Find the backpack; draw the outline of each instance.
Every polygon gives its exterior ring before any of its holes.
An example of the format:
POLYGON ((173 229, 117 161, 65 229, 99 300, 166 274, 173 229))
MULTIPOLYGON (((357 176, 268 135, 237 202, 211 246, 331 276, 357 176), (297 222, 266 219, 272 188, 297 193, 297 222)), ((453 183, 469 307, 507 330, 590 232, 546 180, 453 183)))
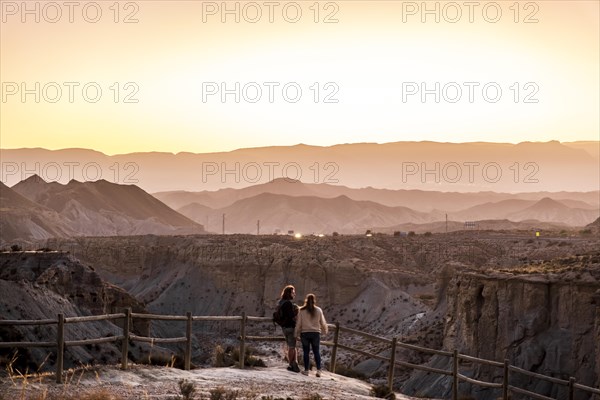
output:
MULTIPOLYGON (((291 300, 286 300, 284 301, 280 301, 277 306, 274 312, 273 313, 273 317, 272 319, 274 324, 277 324, 283 327, 283 326, 288 320, 284 314, 283 313, 282 305, 289 301, 291 304, 291 300)), ((298 310, 296 306, 292 304, 294 307, 293 306, 294 312, 294 321, 298 310)))

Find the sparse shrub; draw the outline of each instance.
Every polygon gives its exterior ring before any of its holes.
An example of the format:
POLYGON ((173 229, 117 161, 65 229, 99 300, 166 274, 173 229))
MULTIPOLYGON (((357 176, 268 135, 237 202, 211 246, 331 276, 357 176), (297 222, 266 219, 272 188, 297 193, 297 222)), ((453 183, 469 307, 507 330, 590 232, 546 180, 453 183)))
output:
POLYGON ((591 229, 583 229, 585 230, 581 230, 580 233, 580 234, 585 235, 590 235, 592 233, 591 229))
POLYGON ((370 395, 374 397, 387 399, 390 400, 395 400, 396 398, 395 394, 385 385, 373 385, 370 391, 370 395))
POLYGON ((252 388, 244 389, 239 392, 239 396, 240 395, 242 399, 251 400, 258 400, 259 393, 253 386, 252 388))
POLYGON ((432 233, 428 231, 424 233, 425 238, 426 237, 428 237, 432 236, 432 233))
POLYGON ((220 400, 224 399, 224 398, 226 391, 223 387, 218 387, 214 389, 212 389, 209 391, 210 395, 210 400, 220 400))
MULTIPOLYGON (((251 354, 256 350, 251 347, 246 347, 245 350, 244 365, 252 367, 266 367, 265 362, 261 359, 251 354)), ((239 362, 239 348, 235 347, 232 351, 232 355, 231 353, 232 358, 235 362, 239 362)))
POLYGON ((236 391, 228 390, 223 387, 218 387, 209 391, 210 395, 210 400, 237 400, 240 391, 236 391))
POLYGON ((194 383, 183 379, 178 382, 178 383, 183 400, 190 400, 194 399, 195 393, 196 391, 194 383))
POLYGON ((213 352, 213 366, 216 367, 224 367, 225 365, 224 355, 224 351, 221 345, 216 345, 213 352))
POLYGON ((252 355, 245 356, 245 360, 244 365, 252 367, 265 367, 267 366, 263 360, 257 357, 252 355))
POLYGON ((290 397, 285 397, 287 398, 280 397, 274 398, 273 396, 269 395, 267 396, 261 396, 261 400, 295 400, 290 397))
POLYGON ((22 247, 20 245, 16 244, 13 245, 12 244, 10 248, 12 252, 18 252, 22 251, 22 247))
POLYGON ((216 367, 227 367, 231 366, 235 363, 234 362, 231 356, 227 354, 221 345, 217 345, 214 350, 214 355, 213 366, 216 367))
POLYGON ((339 233, 334 231, 332 234, 332 236, 337 236, 335 237, 339 236, 339 233))
POLYGON ((414 231, 409 231, 408 234, 409 237, 412 237, 416 235, 414 231))

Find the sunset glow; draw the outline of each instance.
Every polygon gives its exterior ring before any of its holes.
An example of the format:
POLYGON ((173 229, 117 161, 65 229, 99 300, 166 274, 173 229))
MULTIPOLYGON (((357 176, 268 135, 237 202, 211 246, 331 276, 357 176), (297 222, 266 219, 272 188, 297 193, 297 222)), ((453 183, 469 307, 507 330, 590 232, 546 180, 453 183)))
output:
POLYGON ((145 151, 190 152, 229 151, 237 148, 297 144, 327 145, 356 142, 431 141, 454 142, 488 141, 495 142, 599 140, 599 5, 598 1, 477 2, 472 7, 460 2, 345 1, 327 2, 213 2, 191 1, 78 2, 72 9, 60 2, 27 2, 30 11, 22 10, 22 2, 2 1, 1 48, 1 147, 89 148, 111 154, 145 151))

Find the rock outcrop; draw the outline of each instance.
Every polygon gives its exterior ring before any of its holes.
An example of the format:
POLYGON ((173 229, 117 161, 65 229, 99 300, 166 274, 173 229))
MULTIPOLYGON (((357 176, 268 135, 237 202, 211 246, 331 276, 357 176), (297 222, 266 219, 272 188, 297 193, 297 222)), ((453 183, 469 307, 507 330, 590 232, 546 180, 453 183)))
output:
MULTIPOLYGON (((484 359, 502 361, 506 358, 511 364, 526 370, 566 380, 572 376, 580 383, 594 387, 600 387, 600 254, 582 256, 576 256, 502 272, 490 272, 486 274, 470 272, 460 273, 451 281, 448 290, 448 305, 445 327, 444 349, 457 349, 460 353, 484 359)), ((436 396, 449 394, 450 384, 448 379, 416 373, 404 386, 404 393, 409 394, 418 393, 436 396)), ((566 387, 533 379, 514 372, 509 379, 512 385, 555 398, 566 398, 566 387)), ((466 364, 460 367, 463 374, 485 381, 502 382, 502 368, 466 364)), ((474 394, 477 399, 489 399, 498 394, 465 383, 460 386, 464 392, 474 394)), ((435 357, 430 364, 450 370, 451 366, 449 358, 435 357)), ((575 399, 588 399, 591 395, 577 391, 575 399)))
POLYGON ((354 326, 379 326, 389 328, 408 316, 424 311, 427 307, 409 294, 424 291, 431 292, 435 279, 418 273, 419 268, 411 264, 406 265, 392 252, 385 248, 394 242, 387 238, 379 242, 362 237, 332 239, 309 237, 298 240, 286 236, 257 238, 250 236, 230 236, 141 237, 119 238, 88 238, 73 249, 85 262, 94 262, 100 274, 127 290, 145 303, 151 312, 182 314, 189 310, 196 315, 240 315, 243 310, 249 315, 270 315, 283 286, 290 283, 296 286, 300 303, 305 294, 313 292, 332 318, 336 318, 342 323, 352 322, 354 326))
MULTIPOLYGON (((135 312, 145 312, 143 304, 122 289, 102 280, 92 267, 81 264, 78 260, 67 254, 59 252, 13 252, 15 253, 0 253, 0 311, 1 319, 18 320, 56 319, 60 312, 66 317, 107 314, 122 312, 124 308, 129 307, 135 312)), ((120 358, 120 348, 117 343, 68 347, 65 351, 65 367, 83 364, 117 362, 120 358)), ((17 352, 14 368, 36 370, 52 367, 56 359, 55 351, 42 348, 2 348, 0 352, 0 356, 9 359, 17 352)), ((56 325, 9 325, 0 327, 0 337, 2 341, 34 341, 56 341, 56 325)), ((105 321, 67 324, 65 331, 65 340, 75 340, 120 335, 122 325, 119 319, 113 322, 105 321)), ((134 332, 147 335, 148 329, 147 323, 136 323, 133 327, 134 332)))

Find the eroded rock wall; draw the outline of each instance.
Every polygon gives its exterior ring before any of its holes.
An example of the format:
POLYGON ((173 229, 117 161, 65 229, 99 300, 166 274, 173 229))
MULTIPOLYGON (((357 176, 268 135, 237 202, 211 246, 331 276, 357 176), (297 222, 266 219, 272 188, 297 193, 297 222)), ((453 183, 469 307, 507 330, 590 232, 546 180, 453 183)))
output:
MULTIPOLYGON (((600 387, 600 256, 581 256, 576 265, 559 271, 551 270, 544 272, 544 265, 528 271, 478 273, 470 272, 458 273, 449 283, 447 298, 448 305, 445 323, 444 349, 456 349, 463 354, 490 360, 502 361, 506 358, 513 365, 526 370, 566 380, 574 376, 579 383, 594 387, 600 387)), ((449 395, 450 379, 415 373, 404 386, 405 393, 438 396, 449 395)), ((566 388, 560 385, 533 379, 514 372, 510 379, 510 384, 554 398, 567 398, 566 388)), ((502 382, 502 369, 466 363, 460 367, 463 374, 485 381, 502 382)), ((478 399, 496 399, 499 393, 462 383, 461 392, 473 395, 478 399)), ((441 368, 451 369, 450 359, 436 356, 431 364, 441 368)), ((577 391, 575 399, 589 399, 592 395, 577 391)))
MULTIPOLYGON (((56 252, 33 252, 29 253, 0 253, 0 315, 1 319, 18 320, 56 319, 60 312, 66 317, 93 315, 122 312, 124 308, 129 307, 135 312, 144 312, 145 308, 142 303, 122 289, 103 281, 95 271, 67 254, 56 252)), ((120 361, 120 343, 115 343, 67 347, 65 351, 65 368, 83 364, 115 362, 120 361)), ((52 348, 19 348, 15 349, 3 348, 0 353, 0 357, 5 363, 12 358, 17 350, 17 356, 14 367, 22 371, 52 368, 56 359, 56 351, 52 348)), ((0 339, 4 341, 25 342, 56 341, 56 325, 5 325, 0 327, 0 339)), ((76 340, 121 335, 121 320, 81 323, 70 323, 65 326, 65 340, 76 340)), ((137 334, 148 334, 148 323, 138 320, 132 328, 137 334)))

